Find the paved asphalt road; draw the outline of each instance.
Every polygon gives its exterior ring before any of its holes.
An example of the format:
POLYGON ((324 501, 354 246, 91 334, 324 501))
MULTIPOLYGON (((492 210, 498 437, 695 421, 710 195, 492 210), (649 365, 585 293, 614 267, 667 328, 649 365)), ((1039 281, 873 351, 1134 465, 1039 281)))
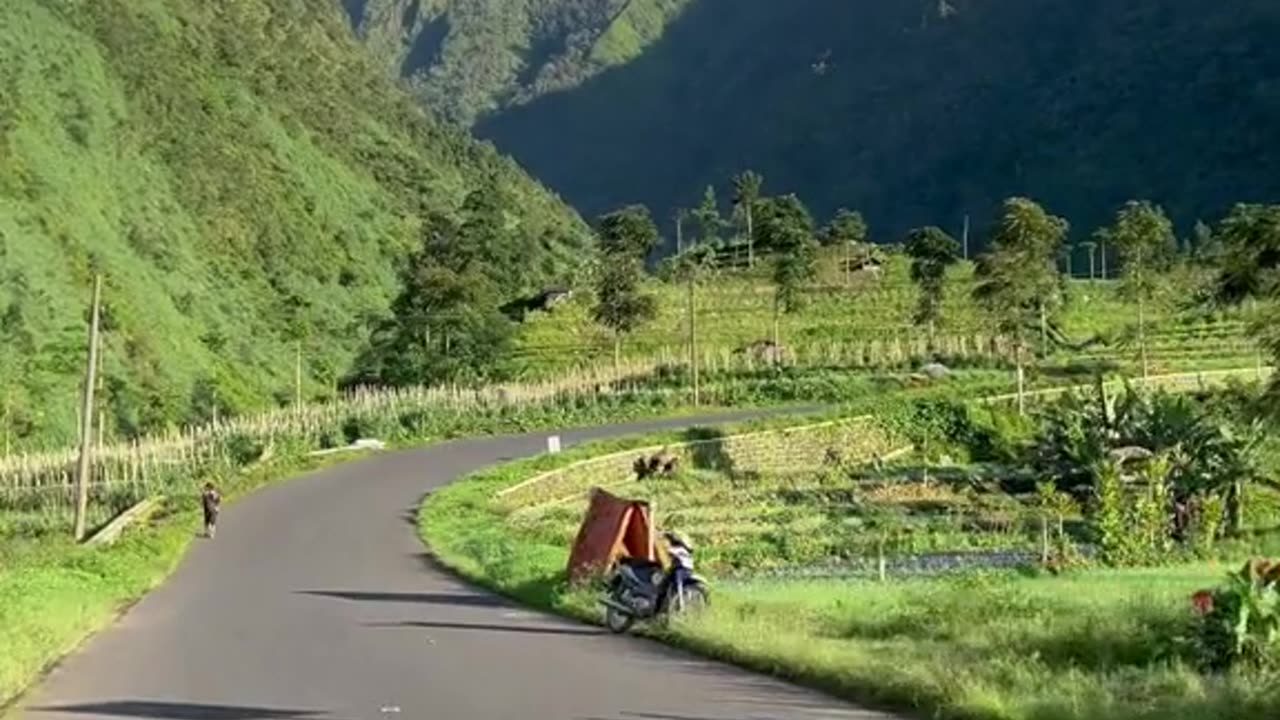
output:
MULTIPOLYGON (((131 718, 237 720, 765 720, 833 718, 867 720, 885 718, 745 672, 692 658, 641 639, 611 636, 595 629, 524 610, 466 585, 431 564, 417 538, 411 520, 424 493, 476 468, 543 450, 546 433, 529 436, 463 440, 416 451, 389 453, 267 488, 226 509, 215 541, 199 540, 173 578, 54 671, 26 702, 24 716, 33 720, 79 720, 131 718)), ((691 424, 687 419, 561 433, 566 444, 605 436, 691 424)))

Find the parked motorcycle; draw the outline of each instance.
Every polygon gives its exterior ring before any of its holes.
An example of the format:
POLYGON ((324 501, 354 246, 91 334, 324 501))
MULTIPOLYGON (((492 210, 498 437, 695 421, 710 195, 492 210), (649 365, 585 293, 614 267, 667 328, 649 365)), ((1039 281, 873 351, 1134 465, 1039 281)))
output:
POLYGON ((664 569, 660 563, 633 559, 623 559, 608 584, 606 597, 601 600, 606 609, 605 624, 614 633, 625 633, 639 620, 665 619, 672 614, 705 608, 709 603, 709 590, 705 581, 693 572, 693 546, 676 532, 663 533, 671 560, 670 569, 664 569))

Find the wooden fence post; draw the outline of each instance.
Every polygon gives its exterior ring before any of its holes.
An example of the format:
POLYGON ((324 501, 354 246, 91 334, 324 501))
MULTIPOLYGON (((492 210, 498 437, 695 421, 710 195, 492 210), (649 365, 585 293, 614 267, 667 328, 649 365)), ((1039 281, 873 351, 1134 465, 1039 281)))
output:
POLYGON ((94 395, 96 374, 101 294, 101 275, 97 275, 94 282, 93 301, 89 341, 89 353, 84 384, 79 455, 76 480, 77 492, 74 526, 74 537, 77 542, 82 541, 85 535, 88 494, 91 471, 92 457, 94 395))

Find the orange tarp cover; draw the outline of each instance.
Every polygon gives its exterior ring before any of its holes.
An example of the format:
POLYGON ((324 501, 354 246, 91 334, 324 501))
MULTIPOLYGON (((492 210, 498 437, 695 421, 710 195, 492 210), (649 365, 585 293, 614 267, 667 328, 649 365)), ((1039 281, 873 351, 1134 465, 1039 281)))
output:
POLYGON ((571 553, 568 570, 570 580, 576 582, 593 573, 611 568, 618 558, 624 556, 656 561, 654 537, 650 509, 647 503, 620 498, 596 487, 592 491, 590 504, 571 553))

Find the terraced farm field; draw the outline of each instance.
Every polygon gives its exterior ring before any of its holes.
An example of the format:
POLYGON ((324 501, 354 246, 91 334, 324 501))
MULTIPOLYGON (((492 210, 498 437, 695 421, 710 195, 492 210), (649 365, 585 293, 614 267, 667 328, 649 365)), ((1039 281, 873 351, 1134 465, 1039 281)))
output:
MULTIPOLYGON (((911 322, 918 294, 908 277, 909 263, 904 257, 892 256, 879 279, 855 278, 847 286, 835 268, 839 258, 829 253, 823 257, 820 283, 807 289, 804 307, 778 318, 778 337, 795 361, 803 365, 850 366, 892 362, 891 345, 924 346, 925 334, 911 322)), ((1149 355, 1153 371, 1174 371, 1206 367, 1240 366, 1254 362, 1258 351, 1246 333, 1248 319, 1243 313, 1209 314, 1193 305, 1190 290, 1196 279, 1175 273, 1147 309, 1149 355)), ((1067 302, 1055 319, 1049 343, 1040 349, 1045 358, 1057 363, 1103 361, 1131 368, 1138 362, 1137 306, 1124 297, 1117 281, 1067 280, 1067 302)), ((774 292, 765 269, 726 272, 707 278, 696 289, 698 345, 707 362, 719 362, 750 343, 772 338, 774 292)), ((612 353, 612 337, 592 320, 590 293, 581 293, 548 312, 533 313, 526 321, 518 337, 518 368, 533 377, 583 363, 607 361, 612 353)), ((649 286, 659 302, 656 319, 626 338, 622 348, 624 357, 686 361, 688 350, 688 287, 652 279, 649 286)), ((971 299, 973 266, 964 262, 950 271, 938 336, 943 348, 964 345, 967 359, 992 358, 990 325, 971 299)))
MULTIPOLYGON (((953 557, 958 565, 965 554, 976 552, 1022 554, 1035 551, 1039 524, 1031 498, 1007 494, 971 473, 956 472, 923 480, 920 466, 904 463, 879 472, 836 466, 821 472, 748 474, 709 470, 691 470, 618 487, 618 492, 653 503, 659 525, 684 531, 699 545, 699 562, 706 571, 718 575, 814 567, 840 568, 846 571, 871 568, 881 553, 899 567, 904 559, 916 556, 953 557)), ((515 515, 512 520, 520 530, 551 544, 571 546, 587 504, 584 497, 571 502, 515 515)))

